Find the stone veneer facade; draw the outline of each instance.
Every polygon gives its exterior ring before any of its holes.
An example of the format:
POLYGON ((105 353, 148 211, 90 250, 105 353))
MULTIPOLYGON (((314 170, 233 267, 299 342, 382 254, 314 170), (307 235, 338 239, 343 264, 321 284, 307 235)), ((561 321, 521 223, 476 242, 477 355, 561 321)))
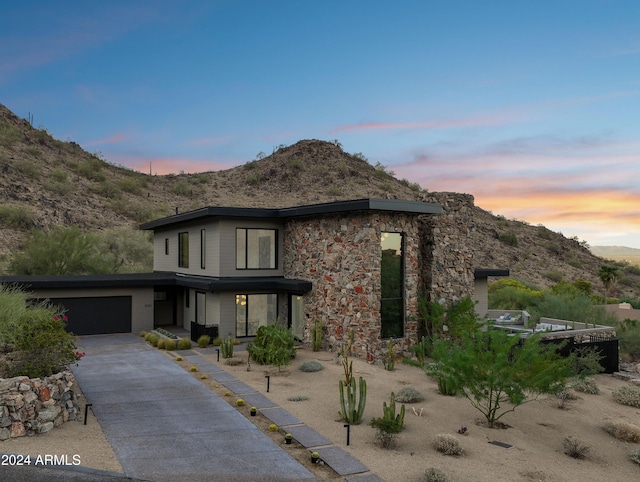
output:
POLYGON ((440 203, 443 207, 443 214, 426 216, 398 213, 375 212, 345 213, 289 220, 285 226, 284 239, 284 273, 286 277, 305 279, 313 283, 312 291, 304 295, 306 321, 305 341, 310 342, 310 329, 317 318, 322 321, 324 332, 324 348, 333 351, 340 350, 347 344, 350 331, 355 332, 352 355, 374 362, 380 362, 387 355, 388 341, 380 338, 381 256, 380 236, 383 231, 404 233, 404 251, 405 329, 403 338, 393 340, 397 353, 402 353, 417 341, 418 319, 417 306, 419 297, 423 294, 430 300, 446 303, 472 295, 474 281, 472 259, 467 241, 471 234, 472 222, 473 196, 450 193, 439 193, 424 201, 440 203))
POLYGON ((32 379, 22 376, 5 379, 0 379, 0 440, 47 432, 53 428, 57 427, 70 420, 76 420, 78 412, 77 400, 72 387, 74 383, 74 375, 69 371, 63 371, 48 377, 32 379))

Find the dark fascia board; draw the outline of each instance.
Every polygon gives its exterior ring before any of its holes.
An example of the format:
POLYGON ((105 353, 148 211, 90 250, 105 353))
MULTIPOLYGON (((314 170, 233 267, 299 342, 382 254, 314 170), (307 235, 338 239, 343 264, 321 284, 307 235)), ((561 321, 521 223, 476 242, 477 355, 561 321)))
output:
POLYGON ((298 217, 323 215, 343 212, 366 211, 381 211, 421 215, 428 214, 442 214, 442 208, 439 204, 416 201, 367 198, 363 199, 297 206, 277 209, 224 207, 207 207, 159 219, 139 225, 141 230, 148 230, 190 222, 212 217, 239 218, 253 218, 286 219, 298 217))
POLYGON ((42 275, 34 276, 0 276, 0 283, 7 285, 17 285, 29 289, 55 289, 88 288, 133 287, 139 287, 165 285, 175 285, 175 274, 171 273, 158 272, 148 273, 112 274, 94 275, 74 275, 46 276, 42 275))
POLYGON ((230 277, 218 278, 202 277, 176 274, 176 285, 181 286, 209 291, 227 292, 232 291, 239 293, 255 291, 286 291, 301 294, 310 291, 312 287, 312 283, 310 281, 298 279, 290 279, 282 277, 230 277))
POLYGON ((239 292, 267 290, 272 291, 287 291, 300 294, 310 291, 313 283, 299 279, 289 279, 282 277, 254 277, 220 278, 191 276, 170 272, 154 272, 150 273, 91 275, 45 276, 0 276, 0 284, 20 286, 27 290, 50 289, 73 289, 135 287, 181 286, 210 291, 235 291, 239 292))
POLYGON ((507 269, 474 269, 474 278, 479 279, 491 277, 506 277, 510 276, 510 271, 507 269))

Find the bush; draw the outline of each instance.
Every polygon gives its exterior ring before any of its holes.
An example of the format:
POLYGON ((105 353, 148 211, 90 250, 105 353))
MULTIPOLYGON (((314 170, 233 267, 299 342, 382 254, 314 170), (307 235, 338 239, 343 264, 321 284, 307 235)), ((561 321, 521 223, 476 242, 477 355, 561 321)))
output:
POLYGON ((156 347, 160 339, 159 335, 151 334, 148 340, 148 341, 152 346, 156 347))
POLYGON ((423 481, 426 482, 447 482, 447 478, 445 474, 440 469, 433 467, 426 469, 424 474, 423 481))
POLYGON ((294 336, 291 330, 281 328, 276 325, 271 325, 267 326, 260 326, 257 331, 256 337, 254 341, 248 344, 247 349, 252 360, 259 364, 269 364, 280 368, 289 364, 291 359, 295 357, 294 336))
POLYGON ((305 395, 297 395, 287 398, 288 401, 296 402, 305 401, 309 399, 309 397, 305 395))
POLYGON ((197 343, 198 347, 202 348, 206 348, 210 343, 211 339, 211 337, 207 335, 202 335, 198 338, 197 343))
POLYGON ((214 345, 212 346, 219 347, 221 345, 223 341, 221 337, 220 338, 219 336, 215 338, 212 343, 214 345))
POLYGON ((574 378, 570 383, 570 385, 573 390, 589 394, 599 394, 600 392, 596 382, 595 378, 591 377, 586 377, 584 378, 574 378))
POLYGON ((629 386, 624 386, 612 392, 613 397, 615 401, 621 404, 630 406, 640 408, 640 388, 634 386, 628 385, 629 386))
POLYGON ((0 225, 15 229, 28 229, 34 225, 34 216, 30 207, 26 205, 12 204, 4 204, 0 206, 0 225))
POLYGON ((311 360, 304 362, 299 368, 301 371, 306 372, 316 372, 324 369, 324 367, 319 361, 315 360, 311 360))
POLYGON ((640 442, 640 427, 632 424, 621 421, 608 421, 604 427, 605 431, 612 435, 617 439, 627 442, 637 443, 640 442))
POLYGON ((164 348, 169 351, 171 351, 175 350, 176 346, 176 342, 174 340, 168 339, 164 341, 164 348))
POLYGON ((164 338, 160 338, 157 340, 156 347, 159 349, 165 349, 165 345, 166 341, 164 338))
POLYGON ((414 403, 419 402, 424 400, 424 395, 420 392, 411 386, 407 386, 402 388, 395 397, 395 401, 401 403, 414 403))
POLYGON ((637 464, 640 464, 640 449, 636 449, 630 452, 630 456, 631 460, 637 464))
POLYGON ((579 440, 573 437, 569 436, 564 439, 563 444, 565 454, 573 458, 580 459, 586 458, 589 455, 590 447, 579 440))
POLYGON ((433 442, 433 448, 439 452, 445 455, 459 456, 463 454, 464 451, 460 444, 459 440, 453 436, 448 434, 438 434, 433 442))
POLYGON ((518 242, 516 234, 512 231, 506 231, 508 232, 501 233, 498 238, 501 242, 509 246, 513 246, 514 247, 518 245, 518 242))
POLYGON ((177 349, 180 350, 184 350, 191 349, 192 345, 190 340, 186 338, 182 338, 178 341, 177 345, 177 349))

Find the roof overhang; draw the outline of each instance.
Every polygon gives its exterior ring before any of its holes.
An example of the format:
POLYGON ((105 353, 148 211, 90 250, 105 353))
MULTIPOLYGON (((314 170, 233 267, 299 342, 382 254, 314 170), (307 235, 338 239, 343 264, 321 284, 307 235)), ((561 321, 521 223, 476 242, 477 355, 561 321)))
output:
POLYGON ((254 291, 258 290, 279 291, 285 291, 300 294, 310 291, 312 287, 312 282, 306 280, 277 277, 216 277, 192 276, 171 272, 155 272, 149 273, 90 275, 44 276, 0 276, 0 283, 8 285, 18 285, 28 290, 49 289, 127 288, 140 287, 180 286, 211 291, 254 291))
POLYGON ((253 208, 221 207, 207 207, 151 221, 140 225, 140 229, 148 230, 215 217, 234 218, 277 219, 284 220, 299 217, 361 211, 376 211, 400 213, 419 215, 438 214, 442 213, 442 208, 439 204, 404 200, 367 198, 363 199, 281 208, 277 209, 253 208))
POLYGON ((506 277, 510 276, 510 271, 507 269, 474 269, 474 279, 481 279, 491 277, 506 277))

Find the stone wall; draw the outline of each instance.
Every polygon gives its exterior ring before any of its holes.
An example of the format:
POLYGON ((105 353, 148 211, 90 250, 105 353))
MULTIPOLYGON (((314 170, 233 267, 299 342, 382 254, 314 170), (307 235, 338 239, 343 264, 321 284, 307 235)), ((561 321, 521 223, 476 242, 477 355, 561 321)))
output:
POLYGON ((73 374, 69 371, 64 371, 42 379, 31 379, 21 376, 8 379, 0 379, 0 440, 47 432, 63 423, 77 418, 78 408, 76 396, 72 388, 74 381, 73 374))
POLYGON ((423 258, 422 281, 426 289, 430 301, 436 301, 445 304, 473 295, 474 287, 474 273, 473 258, 470 241, 473 229, 473 217, 474 199, 472 195, 446 192, 427 193, 422 201, 437 203, 443 207, 443 213, 436 216, 426 216, 422 218, 421 247, 423 258))
POLYGON ((420 286, 420 267, 419 218, 415 215, 369 212, 365 213, 343 213, 307 219, 294 219, 286 224, 284 236, 284 276, 310 280, 313 284, 312 291, 304 296, 307 325, 305 332, 305 341, 309 342, 309 330, 315 319, 320 319, 324 327, 324 348, 333 351, 340 350, 348 342, 349 332, 353 330, 355 337, 352 354, 372 362, 381 360, 386 353, 388 341, 380 338, 380 299, 381 289, 380 270, 382 253, 380 243, 381 232, 400 232, 405 234, 405 338, 393 341, 400 351, 414 340, 417 326, 416 315, 417 303, 420 286))

